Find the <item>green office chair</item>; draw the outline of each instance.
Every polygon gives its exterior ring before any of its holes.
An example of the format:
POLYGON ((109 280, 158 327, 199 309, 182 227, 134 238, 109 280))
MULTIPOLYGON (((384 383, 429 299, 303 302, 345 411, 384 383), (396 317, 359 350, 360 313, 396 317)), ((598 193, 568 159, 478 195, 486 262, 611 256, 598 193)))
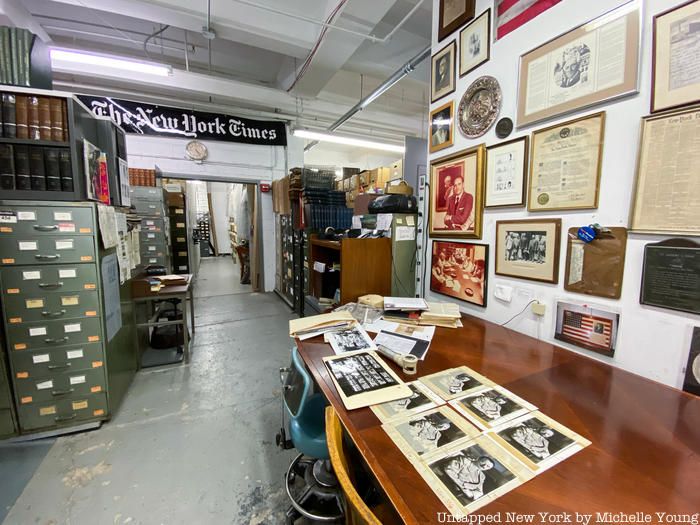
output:
POLYGON ((283 388, 283 400, 284 404, 282 429, 277 436, 277 445, 284 449, 295 448, 301 453, 291 462, 285 477, 285 486, 291 505, 286 514, 286 525, 292 525, 302 516, 310 520, 325 523, 340 522, 343 516, 340 487, 331 467, 325 432, 325 409, 327 402, 322 393, 313 393, 313 382, 300 357, 296 348, 292 348, 292 368, 280 368, 280 378, 283 388), (284 411, 289 415, 289 440, 284 424, 284 411))

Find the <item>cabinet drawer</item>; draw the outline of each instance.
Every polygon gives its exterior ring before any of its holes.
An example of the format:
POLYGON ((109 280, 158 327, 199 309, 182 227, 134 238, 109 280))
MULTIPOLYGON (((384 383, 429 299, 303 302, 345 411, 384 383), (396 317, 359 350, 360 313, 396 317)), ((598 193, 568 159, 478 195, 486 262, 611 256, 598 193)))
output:
POLYGON ((0 277, 3 291, 8 295, 21 294, 40 296, 48 292, 76 292, 86 290, 96 290, 97 282, 96 266, 90 264, 76 264, 72 265, 48 265, 31 268, 0 268, 0 277))
POLYGON ((91 394, 105 392, 106 386, 103 367, 79 371, 68 371, 60 373, 56 373, 49 377, 33 377, 15 380, 15 391, 19 405, 25 405, 68 399, 79 399, 91 394))
POLYGON ((187 249, 187 238, 184 234, 173 231, 172 234, 172 241, 173 245, 183 247, 183 249, 187 249))
POLYGON ((33 350, 10 351, 10 356, 15 380, 46 377, 60 372, 85 370, 95 368, 102 368, 104 364, 104 350, 101 342, 82 345, 52 349, 48 348, 33 350))
POLYGON ((23 431, 59 426, 63 426, 91 419, 106 419, 108 412, 106 394, 94 394, 74 399, 56 400, 26 405, 19 405, 18 410, 18 416, 20 427, 23 431))
POLYGON ((80 291, 76 292, 46 292, 34 295, 30 294, 7 294, 4 299, 5 313, 8 324, 14 324, 50 320, 56 320, 99 316, 99 299, 97 291, 80 291))
POLYGON ((164 217, 164 212, 162 203, 158 202, 148 201, 136 201, 132 200, 131 204, 135 209, 137 214, 150 216, 157 217, 164 217))
POLYGON ((158 187, 132 186, 130 189, 130 198, 138 200, 152 200, 156 199, 162 202, 163 200, 163 192, 162 188, 158 187))
POLYGON ((183 264, 179 264, 175 263, 173 266, 173 271, 176 273, 189 273, 189 266, 187 263, 183 264))
POLYGON ((141 257, 148 257, 159 256, 161 257, 165 255, 167 251, 163 243, 140 243, 140 249, 141 257))
POLYGON ((61 321, 50 321, 12 325, 8 325, 8 340, 10 352, 73 345, 77 345, 101 341, 101 320, 97 318, 84 318, 61 321))
POLYGON ((0 251, 2 255, 0 261, 3 266, 26 264, 77 263, 82 262, 93 262, 95 258, 93 236, 79 236, 51 235, 53 236, 0 237, 0 251))
POLYGON ((2 206, 0 210, 0 237, 10 236, 32 238, 36 236, 46 236, 66 234, 77 235, 92 235, 95 231, 94 227, 93 212, 91 207, 61 207, 27 206, 2 206))
POLYGON ((0 408, 0 438, 12 435, 16 433, 13 419, 11 409, 7 408, 7 409, 0 408))
POLYGON ((162 232, 164 227, 164 220, 157 218, 145 218, 141 220, 141 229, 143 233, 143 231, 156 232, 162 232))
POLYGON ((141 253, 141 264, 146 266, 153 265, 166 266, 166 256, 147 256, 143 253, 141 253))
POLYGON ((142 230, 139 235, 139 243, 165 243, 165 232, 161 230, 157 231, 142 230))

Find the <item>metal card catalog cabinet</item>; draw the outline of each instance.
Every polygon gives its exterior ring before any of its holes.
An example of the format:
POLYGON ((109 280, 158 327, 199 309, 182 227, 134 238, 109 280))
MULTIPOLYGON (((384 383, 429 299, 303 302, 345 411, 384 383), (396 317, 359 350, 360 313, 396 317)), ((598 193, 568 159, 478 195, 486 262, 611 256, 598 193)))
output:
POLYGON ((108 418, 110 414, 106 353, 105 349, 101 283, 98 269, 99 255, 95 206, 90 203, 39 203, 2 201, 0 205, 0 279, 7 352, 20 432, 53 431, 78 424, 95 423, 108 418))
POLYGON ((131 203, 136 210, 136 214, 141 217, 141 229, 139 237, 141 260, 141 266, 146 267, 152 265, 165 266, 168 272, 170 272, 168 228, 165 223, 165 213, 163 191, 162 187, 135 186, 130 189, 131 203))

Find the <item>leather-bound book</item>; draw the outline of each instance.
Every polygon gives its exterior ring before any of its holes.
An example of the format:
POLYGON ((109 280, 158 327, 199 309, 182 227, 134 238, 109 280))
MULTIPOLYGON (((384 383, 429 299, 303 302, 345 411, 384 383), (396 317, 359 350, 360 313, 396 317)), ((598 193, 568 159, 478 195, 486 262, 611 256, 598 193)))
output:
POLYGON ((39 108, 39 98, 31 95, 28 99, 28 117, 29 135, 29 139, 35 140, 39 140, 41 138, 40 131, 39 108))
POLYGON ((15 163, 15 184, 17 190, 31 190, 30 166, 29 153, 29 147, 25 145, 14 145, 15 163))
POLYGON ((64 137, 64 118, 63 105, 64 103, 63 99, 53 97, 49 99, 50 109, 51 140, 60 142, 65 140, 64 137))
POLYGON ((62 186, 60 168, 60 150, 57 148, 44 148, 46 172, 46 180, 47 190, 52 191, 61 191, 62 186))
POLYGON ((0 188, 4 190, 11 190, 15 189, 15 180, 14 155, 13 146, 9 144, 0 144, 0 188))
POLYGON ((39 128, 41 140, 51 141, 52 137, 50 103, 50 99, 47 97, 38 97, 39 107, 39 128))
POLYGON ((45 191, 47 188, 46 172, 44 160, 44 148, 35 146, 29 146, 29 165, 31 184, 31 189, 35 191, 45 191))
POLYGON ((74 191, 73 177, 71 159, 71 152, 67 149, 60 149, 59 156, 59 165, 61 185, 62 191, 74 191))
POLYGON ((15 96, 10 93, 2 93, 3 117, 3 136, 9 138, 16 138, 16 117, 15 96))
POLYGON ((16 101, 15 106, 16 138, 23 139, 29 138, 28 117, 28 97, 24 95, 17 95, 15 98, 16 101))

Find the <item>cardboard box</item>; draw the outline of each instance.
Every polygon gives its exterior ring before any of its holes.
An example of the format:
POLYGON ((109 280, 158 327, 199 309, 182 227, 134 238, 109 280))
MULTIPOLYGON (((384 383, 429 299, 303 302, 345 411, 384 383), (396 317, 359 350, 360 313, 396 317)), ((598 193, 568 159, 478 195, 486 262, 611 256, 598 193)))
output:
POLYGON ((359 188, 359 176, 357 175, 353 175, 350 179, 350 191, 357 191, 359 188))
POLYGON ((170 206, 185 207, 185 197, 183 193, 166 192, 167 205, 170 206))
POLYGON ((354 200, 354 215, 361 215, 368 214, 368 204, 375 199, 381 195, 375 194, 364 193, 357 196, 354 200))

